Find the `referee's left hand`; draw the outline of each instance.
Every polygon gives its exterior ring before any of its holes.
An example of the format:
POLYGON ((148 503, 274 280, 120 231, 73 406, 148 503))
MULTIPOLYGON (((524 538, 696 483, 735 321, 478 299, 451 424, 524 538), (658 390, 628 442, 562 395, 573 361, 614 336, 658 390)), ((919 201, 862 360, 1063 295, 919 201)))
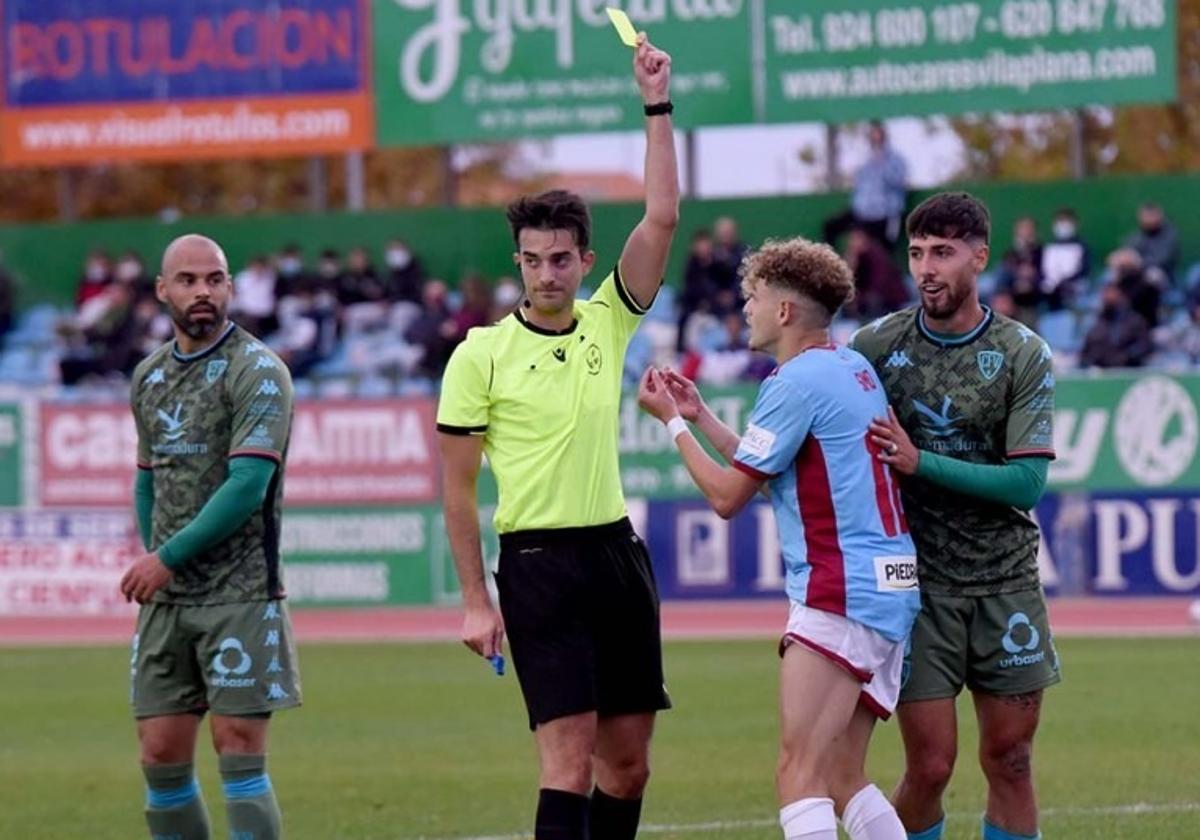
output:
POLYGON ((873 421, 869 428, 871 442, 876 449, 876 457, 895 471, 903 475, 912 475, 916 473, 919 457, 919 452, 898 420, 893 409, 889 405, 887 418, 878 418, 873 421))
POLYGON ((140 556, 126 572, 120 583, 120 590, 127 602, 134 601, 140 604, 146 604, 153 595, 170 581, 172 572, 161 561, 156 553, 140 556))
POLYGON ((639 382, 638 397, 638 403, 643 409, 662 422, 666 423, 680 414, 678 407, 664 378, 654 367, 649 367, 639 382))

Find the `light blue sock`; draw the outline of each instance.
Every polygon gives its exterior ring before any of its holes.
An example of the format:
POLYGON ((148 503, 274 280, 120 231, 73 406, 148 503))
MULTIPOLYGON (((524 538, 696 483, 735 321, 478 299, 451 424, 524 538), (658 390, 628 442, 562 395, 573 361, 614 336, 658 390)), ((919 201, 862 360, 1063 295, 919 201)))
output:
POLYGON ((982 840, 1041 840, 1040 830, 1031 835, 1011 833, 1000 828, 989 822, 985 816, 982 820, 981 827, 981 834, 982 840))
POLYGON ((945 823, 944 817, 928 828, 919 832, 907 832, 908 840, 941 840, 944 831, 945 823))

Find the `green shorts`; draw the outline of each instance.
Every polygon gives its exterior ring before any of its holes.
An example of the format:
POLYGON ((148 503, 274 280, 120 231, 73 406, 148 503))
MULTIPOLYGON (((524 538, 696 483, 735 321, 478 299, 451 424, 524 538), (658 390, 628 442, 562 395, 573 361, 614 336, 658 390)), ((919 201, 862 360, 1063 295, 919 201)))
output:
POLYGON ((1055 684, 1061 680, 1058 656, 1053 644, 1044 597, 1039 589, 1013 593, 967 597, 921 593, 922 607, 913 626, 902 677, 900 702, 957 697, 964 685, 971 691, 994 695, 1026 694, 1055 684))
POLYGON ((278 600, 202 606, 151 603, 141 607, 132 644, 131 671, 131 700, 137 719, 172 714, 211 712, 231 716, 259 715, 300 705, 301 687, 289 615, 284 603, 278 600))

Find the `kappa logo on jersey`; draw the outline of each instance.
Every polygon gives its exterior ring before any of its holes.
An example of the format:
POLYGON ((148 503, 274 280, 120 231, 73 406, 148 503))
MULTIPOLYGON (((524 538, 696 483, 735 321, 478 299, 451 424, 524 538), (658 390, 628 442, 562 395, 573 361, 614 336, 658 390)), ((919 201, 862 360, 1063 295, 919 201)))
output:
POLYGON ((250 355, 257 352, 260 352, 266 348, 261 342, 255 341, 250 343, 249 343, 244 346, 243 355, 250 355))
POLYGON ((981 374, 986 380, 990 381, 995 378, 1002 368, 1005 356, 1002 352, 990 350, 985 351, 981 351, 977 353, 977 363, 981 374))
POLYGON ((1024 612, 1014 612, 1008 619, 1006 632, 1001 640, 1001 646, 1009 656, 1000 660, 999 664, 1000 668, 1023 667, 1039 663, 1045 659, 1045 652, 1030 653, 1039 647, 1041 635, 1024 612))
POLYGON ((896 368, 913 367, 914 365, 906 351, 902 350, 896 350, 891 353, 884 365, 887 368, 896 368))
POLYGON ((1040 387, 1042 389, 1053 389, 1057 383, 1054 374, 1051 372, 1047 372, 1043 378, 1040 387))
POLYGON ((1021 339, 1023 344, 1027 343, 1035 334, 1026 326, 1022 324, 1018 324, 1016 329, 1018 334, 1021 339))
POLYGON ((273 396, 281 395, 281 391, 276 381, 271 379, 263 380, 257 392, 258 395, 273 396))
POLYGON ((928 433, 935 437, 948 437, 960 433, 960 429, 955 428, 955 424, 959 423, 964 417, 951 417, 952 401, 948 394, 944 399, 940 413, 927 406, 919 400, 913 399, 913 405, 916 411, 922 415, 922 420, 928 433))
POLYGON ((221 641, 217 654, 212 658, 211 669, 216 675, 212 680, 212 684, 220 687, 237 688, 251 687, 256 683, 256 679, 242 676, 248 673, 252 665, 252 658, 246 651, 241 640, 235 637, 228 637, 221 641))
POLYGON ((881 592, 914 590, 919 587, 918 581, 916 560, 915 556, 889 556, 875 557, 874 561, 877 580, 877 591, 881 592))
POLYGON ((145 385, 161 384, 165 384, 165 373, 163 367, 157 367, 148 375, 144 381, 145 385))
POLYGON ((186 432, 185 426, 186 421, 181 418, 182 406, 182 402, 177 402, 173 414, 168 414, 161 409, 157 409, 157 415, 165 427, 163 434, 163 439, 170 442, 180 439, 186 432))
POLYGON ((753 456, 760 458, 765 458, 769 456, 776 441, 775 433, 753 424, 748 424, 746 432, 742 437, 739 446, 739 450, 753 456))
POLYGON ((205 375, 207 383, 212 384, 222 376, 228 367, 228 361, 223 359, 209 361, 207 366, 205 375))
POLYGON ((289 695, 287 693, 278 683, 271 683, 267 695, 267 699, 272 700, 282 700, 287 699, 289 695))
POLYGON ((262 369, 274 369, 278 367, 275 361, 270 357, 265 355, 261 355, 256 358, 256 361, 254 367, 255 370, 262 369))
POLYGON ((1039 357, 1041 362, 1049 362, 1052 358, 1052 351, 1048 343, 1042 341, 1040 345, 1040 355, 1039 357))

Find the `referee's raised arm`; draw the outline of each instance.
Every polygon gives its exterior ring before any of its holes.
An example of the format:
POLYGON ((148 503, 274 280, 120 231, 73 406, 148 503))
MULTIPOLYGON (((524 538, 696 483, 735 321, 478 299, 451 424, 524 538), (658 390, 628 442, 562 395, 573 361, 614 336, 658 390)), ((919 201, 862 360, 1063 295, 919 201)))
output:
POLYGON ((634 72, 641 92, 646 113, 647 144, 644 175, 645 215, 629 236, 620 258, 620 272, 625 285, 639 306, 647 309, 653 301, 662 279, 679 216, 679 186, 669 91, 671 60, 668 54, 651 45, 642 32, 634 58, 634 72))

